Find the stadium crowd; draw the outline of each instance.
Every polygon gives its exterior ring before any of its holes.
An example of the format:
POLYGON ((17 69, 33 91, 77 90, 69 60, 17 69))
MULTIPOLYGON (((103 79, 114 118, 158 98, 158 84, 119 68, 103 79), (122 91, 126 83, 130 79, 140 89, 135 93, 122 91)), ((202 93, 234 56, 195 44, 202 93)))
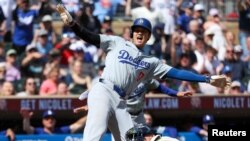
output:
MULTIPOLYGON (((122 6, 124 10, 124 20, 142 17, 149 19, 153 26, 152 35, 144 49, 145 54, 153 55, 161 59, 165 62, 180 69, 190 70, 197 73, 209 75, 224 74, 231 77, 233 81, 230 89, 220 89, 204 83, 192 83, 183 81, 171 80, 161 82, 172 88, 181 91, 191 91, 198 94, 214 95, 223 94, 227 95, 250 94, 250 27, 248 24, 250 20, 248 16, 250 13, 250 0, 242 0, 237 3, 238 9, 238 36, 232 29, 228 28, 223 20, 219 9, 215 8, 206 9, 202 3, 195 3, 190 0, 169 0, 168 2, 163 0, 100 0, 62 0, 62 2, 72 15, 84 26, 93 32, 111 35, 115 34, 112 24, 115 20, 116 11, 122 6)), ((56 32, 56 28, 53 23, 57 20, 56 15, 55 5, 48 0, 37 0, 35 4, 31 4, 30 0, 0 0, 0 96, 22 96, 39 95, 43 96, 58 95, 64 96, 78 94, 90 88, 96 79, 98 79, 98 69, 104 67, 105 53, 100 49, 79 39, 68 27, 63 26, 60 34, 56 32)), ((125 25, 120 36, 130 41, 130 27, 125 25)))

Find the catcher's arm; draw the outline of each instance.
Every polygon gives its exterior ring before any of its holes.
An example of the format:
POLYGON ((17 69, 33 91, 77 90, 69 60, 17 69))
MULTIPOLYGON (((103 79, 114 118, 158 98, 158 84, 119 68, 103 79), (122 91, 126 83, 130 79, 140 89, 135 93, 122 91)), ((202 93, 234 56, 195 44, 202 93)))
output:
POLYGON ((57 4, 56 8, 64 24, 68 26, 73 30, 76 35, 85 41, 98 47, 99 47, 100 43, 100 35, 98 34, 93 33, 89 31, 84 27, 80 27, 79 24, 78 24, 74 21, 72 17, 65 7, 64 8, 63 4, 59 3, 60 4, 57 4))

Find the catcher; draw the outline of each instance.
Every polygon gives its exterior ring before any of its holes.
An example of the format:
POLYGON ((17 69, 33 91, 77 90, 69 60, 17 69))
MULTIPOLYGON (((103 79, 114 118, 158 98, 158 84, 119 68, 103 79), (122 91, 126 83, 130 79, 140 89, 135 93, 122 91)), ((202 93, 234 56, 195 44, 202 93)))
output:
POLYGON ((126 132, 126 141, 179 141, 179 140, 174 138, 168 137, 163 137, 155 132, 156 131, 152 129, 146 125, 140 124, 142 125, 138 125, 134 127, 133 127, 126 132))
POLYGON ((196 74, 189 71, 176 69, 164 63, 155 57, 146 55, 141 51, 151 36, 152 28, 150 21, 144 18, 140 18, 136 19, 131 27, 131 33, 132 41, 127 41, 121 37, 101 34, 96 34, 89 31, 84 27, 80 27, 73 19, 72 17, 62 4, 58 4, 57 9, 63 22, 71 28, 77 36, 87 42, 103 49, 107 53, 104 71, 99 80, 92 88, 89 93, 88 100, 88 112, 86 126, 84 130, 84 141, 99 141, 105 133, 108 127, 111 131, 116 141, 125 140, 126 131, 133 127, 133 122, 131 117, 126 108, 126 100, 131 92, 141 83, 155 78, 164 80, 168 78, 183 80, 188 81, 209 83, 214 86, 221 87, 230 86, 230 79, 223 75, 207 76, 196 74))

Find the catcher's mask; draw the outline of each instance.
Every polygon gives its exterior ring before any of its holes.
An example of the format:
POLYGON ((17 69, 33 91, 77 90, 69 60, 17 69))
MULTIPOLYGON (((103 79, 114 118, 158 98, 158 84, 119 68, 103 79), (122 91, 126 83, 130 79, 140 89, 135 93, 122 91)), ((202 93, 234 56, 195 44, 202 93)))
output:
POLYGON ((126 132, 126 141, 144 141, 144 136, 152 134, 156 134, 155 130, 152 129, 146 125, 140 125, 136 126, 130 129, 126 132))

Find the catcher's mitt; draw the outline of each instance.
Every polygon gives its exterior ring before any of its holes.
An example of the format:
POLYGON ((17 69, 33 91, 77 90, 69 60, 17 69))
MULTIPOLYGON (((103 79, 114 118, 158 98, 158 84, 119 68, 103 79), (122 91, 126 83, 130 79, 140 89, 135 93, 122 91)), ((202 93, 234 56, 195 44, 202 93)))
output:
POLYGON ((65 7, 64 6, 63 4, 57 4, 56 8, 58 12, 59 13, 61 18, 63 19, 61 20, 65 23, 63 24, 69 25, 73 22, 73 18, 72 17, 65 7))
POLYGON ((211 76, 210 79, 209 83, 214 86, 222 88, 226 87, 226 88, 230 87, 231 83, 231 79, 228 77, 224 75, 213 75, 215 76, 211 76))

